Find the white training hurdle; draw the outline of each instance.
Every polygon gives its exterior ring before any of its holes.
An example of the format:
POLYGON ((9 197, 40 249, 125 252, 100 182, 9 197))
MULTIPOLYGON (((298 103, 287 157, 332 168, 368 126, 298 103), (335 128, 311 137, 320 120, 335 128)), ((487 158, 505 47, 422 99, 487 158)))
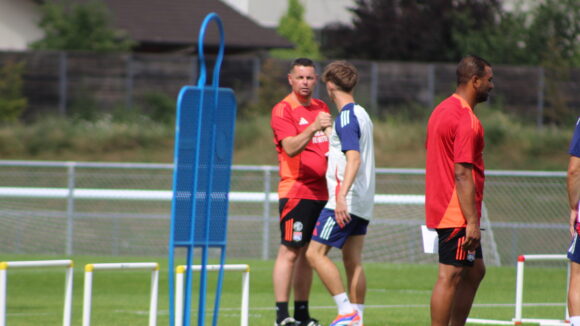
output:
MULTIPOLYGON (((523 318, 522 312, 523 304, 524 276, 524 265, 526 261, 567 261, 567 255, 563 254, 541 254, 539 255, 520 255, 518 259, 516 275, 516 288, 515 311, 515 315, 512 321, 507 321, 487 319, 468 318, 467 322, 479 324, 500 325, 520 325, 523 323, 536 323, 540 325, 551 326, 560 326, 569 325, 568 319, 569 319, 568 309, 565 310, 564 319, 552 319, 530 318, 523 318)), ((569 286, 570 264, 568 264, 567 271, 567 279, 566 296, 568 291, 569 286)))
POLYGON ((38 261, 14 261, 0 262, 0 326, 6 326, 7 282, 7 272, 8 268, 30 268, 41 267, 39 268, 48 267, 65 267, 66 269, 64 306, 63 317, 63 326, 70 326, 71 322, 72 308, 73 269, 73 264, 72 260, 42 260, 38 261))
MULTIPOLYGON (((516 299, 515 316, 514 321, 516 325, 527 322, 532 323, 538 323, 541 325, 570 325, 567 321, 569 319, 567 306, 566 308, 563 320, 543 319, 537 319, 523 318, 522 316, 524 277, 524 263, 527 261, 567 261, 567 255, 563 254, 557 255, 551 255, 546 254, 542 255, 522 255, 518 256, 516 286, 516 299)), ((567 270, 567 279, 569 281, 570 270, 570 266, 568 263, 567 270)), ((566 294, 567 294, 569 285, 567 280, 566 294)))
MULTIPOLYGON (((249 296, 250 274, 250 267, 246 264, 223 264, 224 271, 238 271, 242 272, 242 291, 241 314, 241 326, 248 326, 249 312, 249 296)), ((183 323, 183 314, 184 308, 183 304, 184 300, 184 274, 187 269, 187 265, 180 265, 176 267, 175 301, 175 326, 181 326, 183 323)), ((206 265, 206 271, 220 271, 220 265, 206 265)), ((202 267, 201 265, 193 265, 193 271, 201 271, 202 267)))
POLYGON ((99 264, 87 264, 85 267, 84 294, 83 303, 83 326, 89 326, 91 317, 92 291, 92 283, 93 271, 98 270, 116 270, 139 269, 152 270, 151 283, 151 292, 149 318, 149 326, 155 326, 157 318, 158 284, 159 276, 159 267, 158 263, 101 263, 99 264))

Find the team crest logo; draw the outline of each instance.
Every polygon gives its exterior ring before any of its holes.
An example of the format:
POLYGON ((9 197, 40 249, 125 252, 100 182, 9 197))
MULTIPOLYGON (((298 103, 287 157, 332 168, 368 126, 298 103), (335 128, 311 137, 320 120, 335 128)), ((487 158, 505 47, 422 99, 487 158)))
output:
POLYGON ((299 221, 298 221, 293 224, 293 230, 296 232, 301 232, 303 229, 303 223, 299 221))
POLYGON ((302 240, 303 236, 302 229, 303 231, 303 223, 299 221, 293 223, 293 241, 298 242, 299 242, 302 240))
POLYGON ((293 241, 298 242, 300 242, 301 241, 303 236, 302 232, 294 232, 293 235, 293 241))

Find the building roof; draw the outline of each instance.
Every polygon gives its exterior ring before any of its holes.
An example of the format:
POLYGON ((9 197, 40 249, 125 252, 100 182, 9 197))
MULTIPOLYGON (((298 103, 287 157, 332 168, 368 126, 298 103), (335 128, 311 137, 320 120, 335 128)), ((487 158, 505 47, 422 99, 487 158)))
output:
MULTIPOLYGON (((198 38, 199 29, 205 16, 211 12, 218 13, 224 25, 226 48, 226 52, 235 52, 275 48, 290 48, 294 45, 279 35, 273 30, 261 26, 222 2, 217 0, 102 0, 111 10, 115 27, 125 30, 132 39, 140 43, 141 47, 177 48, 189 48, 195 51, 198 38)), ((213 21, 207 29, 204 42, 209 51, 219 45, 219 33, 213 21)))

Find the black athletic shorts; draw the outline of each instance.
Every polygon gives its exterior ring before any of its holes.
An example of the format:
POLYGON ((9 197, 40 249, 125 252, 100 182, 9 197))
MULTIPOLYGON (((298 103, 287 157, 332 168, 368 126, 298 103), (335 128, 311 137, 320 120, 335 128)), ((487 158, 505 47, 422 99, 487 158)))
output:
POLYGON ((469 253, 461 247, 465 240, 466 228, 444 228, 442 229, 436 229, 438 236, 439 263, 448 265, 461 266, 473 266, 475 259, 481 259, 483 258, 481 245, 480 244, 474 253, 469 253))
POLYGON ((281 244, 293 247, 302 247, 306 245, 310 242, 315 224, 322 210, 326 204, 326 201, 311 200, 307 199, 287 198, 283 198, 279 200, 281 244))

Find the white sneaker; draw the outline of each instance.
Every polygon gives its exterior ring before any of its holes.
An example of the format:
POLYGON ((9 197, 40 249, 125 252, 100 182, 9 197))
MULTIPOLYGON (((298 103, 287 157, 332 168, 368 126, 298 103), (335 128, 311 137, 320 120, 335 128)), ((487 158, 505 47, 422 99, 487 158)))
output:
POLYGON ((298 325, 295 319, 291 317, 288 317, 279 323, 277 322, 275 322, 274 326, 296 326, 298 325))

